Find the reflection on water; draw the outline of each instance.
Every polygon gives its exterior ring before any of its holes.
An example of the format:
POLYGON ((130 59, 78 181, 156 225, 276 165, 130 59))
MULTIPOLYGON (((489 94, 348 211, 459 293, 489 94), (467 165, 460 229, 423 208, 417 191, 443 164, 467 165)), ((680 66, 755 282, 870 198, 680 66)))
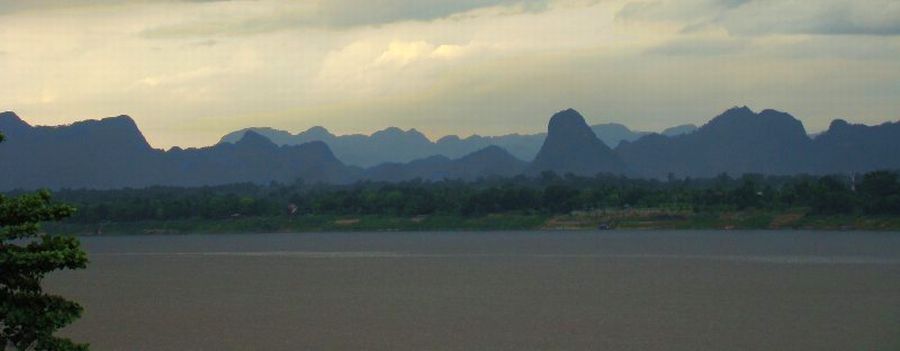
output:
POLYGON ((635 254, 618 255, 614 254, 511 254, 507 253, 491 254, 434 254, 366 251, 354 252, 330 252, 288 251, 265 251, 201 252, 136 252, 104 253, 94 254, 93 257, 114 256, 231 256, 256 257, 284 257, 333 259, 354 258, 457 258, 458 259, 496 257, 529 259, 550 258, 584 258, 607 259, 659 259, 682 260, 701 260, 790 264, 859 264, 900 265, 900 259, 864 257, 802 256, 759 256, 685 255, 635 254))

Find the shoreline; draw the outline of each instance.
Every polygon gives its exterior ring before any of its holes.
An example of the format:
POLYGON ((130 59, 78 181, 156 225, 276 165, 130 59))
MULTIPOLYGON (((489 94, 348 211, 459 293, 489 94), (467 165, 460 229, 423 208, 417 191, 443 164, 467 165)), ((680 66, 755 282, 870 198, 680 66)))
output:
POLYGON ((711 213, 697 213, 652 209, 641 210, 580 212, 563 215, 531 214, 494 214, 477 217, 470 217, 451 215, 409 216, 350 216, 322 215, 232 218, 215 220, 201 219, 90 223, 77 223, 69 222, 44 224, 44 230, 51 234, 69 234, 81 236, 161 235, 268 233, 361 232, 482 231, 548 231, 640 230, 653 231, 686 230, 767 230, 860 231, 889 232, 900 231, 900 216, 871 216, 853 215, 833 216, 811 215, 795 210, 782 212, 754 211, 711 213))

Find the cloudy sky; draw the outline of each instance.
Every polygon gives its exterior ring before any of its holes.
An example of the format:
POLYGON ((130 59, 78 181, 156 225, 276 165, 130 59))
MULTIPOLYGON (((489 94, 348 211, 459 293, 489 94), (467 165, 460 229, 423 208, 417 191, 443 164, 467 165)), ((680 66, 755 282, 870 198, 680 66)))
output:
POLYGON ((304 1, 0 0, 0 110, 13 110, 32 124, 51 125, 121 114, 132 115, 154 147, 209 145, 229 131, 248 126, 269 126, 297 132, 319 124, 337 133, 370 132, 390 125, 421 130, 430 136, 543 131, 550 114, 563 108, 576 107, 592 123, 616 121, 640 130, 657 130, 680 123, 702 123, 730 106, 747 105, 754 109, 774 108, 795 114, 811 132, 824 129, 836 117, 869 124, 900 119, 900 0, 310 0, 304 1))

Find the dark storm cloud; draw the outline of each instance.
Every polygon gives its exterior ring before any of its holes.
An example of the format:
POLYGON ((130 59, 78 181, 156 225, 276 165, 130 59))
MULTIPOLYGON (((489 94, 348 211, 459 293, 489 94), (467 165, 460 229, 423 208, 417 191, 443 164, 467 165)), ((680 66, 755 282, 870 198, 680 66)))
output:
POLYGON ((662 21, 679 22, 683 24, 686 32, 711 26, 721 27, 736 35, 799 34, 822 35, 872 35, 885 36, 900 35, 900 2, 892 0, 853 1, 849 0, 789 1, 759 0, 700 0, 666 1, 636 1, 625 5, 616 16, 621 20, 646 21, 662 21))
POLYGON ((657 0, 637 0, 626 3, 623 7, 617 14, 617 18, 628 20, 693 22, 700 20, 708 20, 717 16, 727 11, 753 1, 754 0, 687 0, 679 1, 657 0))
POLYGON ((538 12, 546 9, 550 0, 392 0, 367 1, 347 0, 322 0, 303 3, 304 7, 292 8, 288 7, 283 11, 269 15, 225 21, 196 21, 149 29, 142 34, 146 37, 153 38, 188 37, 195 36, 255 34, 285 29, 310 27, 336 29, 369 26, 375 26, 406 21, 429 21, 447 17, 477 9, 498 6, 514 7, 520 11, 538 12))
POLYGON ((180 2, 208 2, 231 1, 229 0, 81 0, 77 1, 73 0, 0 0, 0 15, 22 11, 43 10, 66 8, 73 8, 95 6, 102 6, 106 5, 110 6, 119 5, 147 3, 164 3, 169 2, 173 3, 180 2))
POLYGON ((354 0, 330 0, 321 3, 319 15, 324 23, 331 26, 342 27, 383 24, 401 21, 413 20, 426 21, 445 17, 455 14, 485 7, 508 5, 522 5, 525 10, 540 10, 545 8, 548 0, 433 0, 429 1, 417 0, 389 0, 373 1, 361 3, 354 0))

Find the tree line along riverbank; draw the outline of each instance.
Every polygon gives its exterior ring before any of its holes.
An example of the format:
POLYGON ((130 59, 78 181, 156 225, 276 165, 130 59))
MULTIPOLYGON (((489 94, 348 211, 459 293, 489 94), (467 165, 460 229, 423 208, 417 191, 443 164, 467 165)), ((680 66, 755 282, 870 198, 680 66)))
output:
POLYGON ((161 187, 109 190, 61 190, 54 193, 56 200, 76 206, 76 214, 62 223, 46 226, 48 231, 68 231, 80 234, 153 233, 422 230, 502 230, 627 228, 660 229, 838 229, 900 230, 900 177, 894 171, 877 171, 853 176, 777 176, 745 175, 741 177, 720 176, 706 179, 637 179, 615 176, 582 177, 545 173, 537 177, 493 178, 469 182, 460 181, 381 183, 367 182, 341 186, 310 184, 299 181, 292 184, 237 184, 195 188, 161 187))

